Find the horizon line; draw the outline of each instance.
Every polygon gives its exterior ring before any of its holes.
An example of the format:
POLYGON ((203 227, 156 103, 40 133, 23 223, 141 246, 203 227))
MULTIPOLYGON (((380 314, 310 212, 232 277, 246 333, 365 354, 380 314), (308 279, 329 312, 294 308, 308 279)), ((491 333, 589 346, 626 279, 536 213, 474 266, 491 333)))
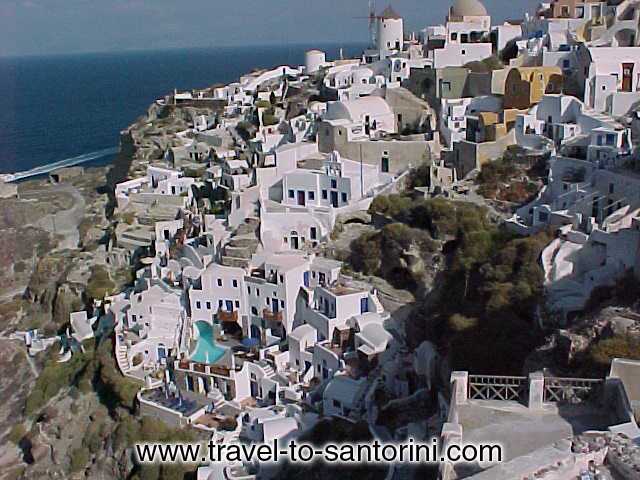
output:
POLYGON ((359 46, 369 44, 368 40, 360 41, 336 42, 327 41, 319 42, 300 42, 290 43, 268 42, 261 44, 231 45, 214 45, 163 47, 157 48, 138 48, 110 50, 82 51, 42 53, 12 54, 4 55, 0 53, 0 59, 15 59, 38 58, 62 57, 92 55, 102 55, 131 53, 170 52, 184 50, 191 50, 242 49, 280 47, 284 48, 289 47, 314 47, 329 46, 333 47, 346 46, 359 46))

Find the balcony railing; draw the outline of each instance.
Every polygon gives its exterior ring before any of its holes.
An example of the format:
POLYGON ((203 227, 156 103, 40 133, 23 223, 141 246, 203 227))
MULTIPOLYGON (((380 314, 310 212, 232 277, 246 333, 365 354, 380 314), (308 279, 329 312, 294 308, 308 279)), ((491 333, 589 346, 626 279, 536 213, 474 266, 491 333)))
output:
POLYGON ((230 322, 237 323, 238 321, 238 312, 236 311, 232 311, 230 312, 222 310, 219 310, 217 314, 217 318, 222 322, 230 322))
POLYGON ((264 309, 263 312, 263 318, 268 321, 275 322, 282 322, 283 320, 283 316, 282 311, 274 312, 268 309, 264 309))
POLYGON ((544 387, 544 401, 558 403, 581 403, 601 397, 603 388, 603 379, 562 378, 546 377, 544 387))
POLYGON ((521 401, 525 400, 528 387, 528 379, 525 377, 469 375, 469 390, 468 395, 470 399, 482 400, 521 401))

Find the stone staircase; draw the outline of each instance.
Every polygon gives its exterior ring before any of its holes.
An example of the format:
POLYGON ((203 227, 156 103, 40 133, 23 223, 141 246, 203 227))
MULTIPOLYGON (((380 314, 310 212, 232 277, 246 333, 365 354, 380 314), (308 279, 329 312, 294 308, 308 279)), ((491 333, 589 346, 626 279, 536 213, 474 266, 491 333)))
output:
POLYGON ((276 371, 275 370, 271 364, 265 361, 261 361, 263 362, 258 362, 258 365, 263 369, 265 373, 265 377, 270 379, 272 378, 276 375, 276 371))
POLYGON ((260 222, 258 218, 252 217, 248 217, 245 222, 238 227, 228 242, 223 248, 222 264, 226 266, 244 268, 248 268, 250 260, 257 250, 259 246, 258 231, 260 222))
POLYGON ((118 366, 122 373, 125 374, 131 370, 131 367, 128 359, 127 350, 126 346, 117 343, 116 350, 116 358, 118 366))

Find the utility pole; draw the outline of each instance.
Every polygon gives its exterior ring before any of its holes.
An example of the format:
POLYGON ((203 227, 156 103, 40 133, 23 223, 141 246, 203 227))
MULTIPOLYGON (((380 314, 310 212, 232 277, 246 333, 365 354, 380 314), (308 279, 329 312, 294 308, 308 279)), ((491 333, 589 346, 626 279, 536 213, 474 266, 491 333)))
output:
POLYGON ((360 142, 359 145, 360 168, 360 178, 361 194, 361 198, 365 197, 364 196, 364 187, 363 172, 363 168, 362 147, 362 142, 360 142))

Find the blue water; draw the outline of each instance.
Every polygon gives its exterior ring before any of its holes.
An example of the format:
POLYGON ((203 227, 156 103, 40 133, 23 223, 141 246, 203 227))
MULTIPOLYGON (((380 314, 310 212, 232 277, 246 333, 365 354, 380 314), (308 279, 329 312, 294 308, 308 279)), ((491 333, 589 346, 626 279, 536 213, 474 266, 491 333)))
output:
POLYGON ((213 336, 213 330, 211 325, 205 322, 200 321, 195 323, 199 333, 195 351, 190 358, 194 362, 206 364, 212 364, 219 360, 225 353, 225 349, 216 345, 213 336))
MULTIPOLYGON (((247 47, 94 54, 42 57, 0 58, 0 173, 22 171, 119 146, 119 132, 145 113, 151 102, 177 89, 203 88, 218 83, 229 83, 255 68, 265 68, 283 64, 298 65, 303 64, 305 50, 318 47, 327 52, 328 59, 337 58, 340 45, 298 45, 278 47, 247 47)), ((365 45, 345 45, 345 55, 358 55, 365 45)), ((106 155, 99 160, 108 162, 112 156, 106 155)))

